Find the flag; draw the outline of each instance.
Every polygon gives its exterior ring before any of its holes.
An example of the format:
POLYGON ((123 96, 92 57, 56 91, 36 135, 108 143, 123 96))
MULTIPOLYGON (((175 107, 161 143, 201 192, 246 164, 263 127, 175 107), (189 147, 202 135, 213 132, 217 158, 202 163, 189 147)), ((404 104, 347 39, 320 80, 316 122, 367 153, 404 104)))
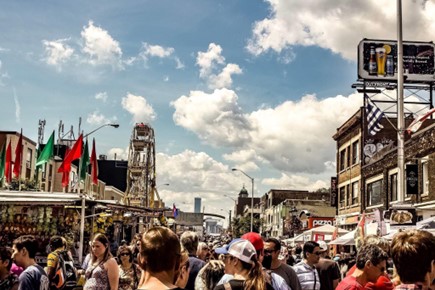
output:
POLYGON ((68 154, 65 154, 65 157, 61 165, 58 170, 59 173, 64 172, 69 172, 71 169, 71 165, 72 161, 80 158, 81 156, 83 144, 83 136, 82 133, 76 141, 71 150, 68 154))
POLYGON ((365 213, 364 211, 360 219, 357 226, 355 232, 354 241, 355 239, 355 245, 358 251, 362 245, 365 235, 365 213))
POLYGON ((54 155, 54 135, 55 133, 54 130, 49 139, 45 145, 42 151, 39 155, 36 164, 36 166, 39 166, 44 164, 48 162, 54 155))
POLYGON ((384 128, 380 123, 381 119, 383 118, 384 114, 369 98, 365 93, 366 105, 366 114, 368 130, 368 133, 373 136, 382 129, 384 128))
POLYGON ((92 183, 94 184, 98 184, 98 166, 96 154, 95 143, 95 139, 94 137, 93 141, 91 157, 91 161, 90 159, 92 169, 91 171, 92 183))
MULTIPOLYGON (((3 146, 0 157, 0 182, 4 177, 5 170, 6 148, 6 141, 3 145, 3 146)), ((1 182, 0 184, 1 186, 1 182)))
POLYGON ((23 151, 22 136, 22 131, 21 131, 18 143, 17 144, 15 151, 15 156, 14 167, 13 172, 15 177, 19 178, 21 170, 22 156, 23 151))
POLYGON ((434 113, 435 113, 435 108, 433 108, 421 116, 417 116, 414 120, 409 126, 406 130, 409 134, 414 133, 418 130, 426 119, 434 113))
POLYGON ((11 183, 12 179, 12 155, 11 142, 10 140, 6 151, 5 164, 5 178, 6 182, 11 183))
POLYGON ((88 142, 87 138, 85 144, 85 145, 81 159, 80 178, 80 180, 85 180, 88 167, 90 162, 89 157, 88 142))
MULTIPOLYGON (((70 166, 69 169, 62 172, 62 187, 64 188, 68 186, 69 184, 69 176, 71 168, 70 166)), ((68 148, 66 148, 65 155, 66 157, 70 152, 71 150, 68 148)))
POLYGON ((175 219, 178 215, 178 210, 175 205, 175 202, 173 205, 173 216, 175 219))

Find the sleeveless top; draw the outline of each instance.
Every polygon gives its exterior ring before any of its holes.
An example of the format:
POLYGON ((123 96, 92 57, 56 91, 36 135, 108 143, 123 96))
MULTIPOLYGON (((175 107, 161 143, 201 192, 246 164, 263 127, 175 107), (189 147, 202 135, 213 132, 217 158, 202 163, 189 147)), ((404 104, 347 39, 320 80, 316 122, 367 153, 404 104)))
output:
POLYGON ((109 281, 107 270, 104 266, 104 262, 101 263, 95 266, 89 265, 88 268, 85 273, 86 281, 83 290, 110 290, 110 286, 109 281))

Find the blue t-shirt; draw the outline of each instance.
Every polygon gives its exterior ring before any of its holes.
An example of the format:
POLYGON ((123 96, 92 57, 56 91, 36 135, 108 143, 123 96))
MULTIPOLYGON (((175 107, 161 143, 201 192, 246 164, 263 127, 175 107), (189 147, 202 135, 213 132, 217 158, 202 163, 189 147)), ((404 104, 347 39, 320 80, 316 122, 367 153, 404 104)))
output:
POLYGON ((20 282, 18 290, 49 290, 49 280, 47 275, 42 267, 36 264, 31 266, 30 266, 23 271, 19 277, 19 282, 20 282))

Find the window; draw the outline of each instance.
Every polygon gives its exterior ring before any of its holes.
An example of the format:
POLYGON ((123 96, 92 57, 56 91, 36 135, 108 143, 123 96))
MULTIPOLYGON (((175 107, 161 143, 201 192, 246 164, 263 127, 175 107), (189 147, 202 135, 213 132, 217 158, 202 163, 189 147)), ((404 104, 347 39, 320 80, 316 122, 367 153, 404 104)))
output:
POLYGON ((339 168, 340 171, 344 170, 346 165, 345 163, 346 157, 346 151, 345 149, 341 151, 340 150, 340 155, 339 159, 340 157, 339 163, 340 167, 339 168))
POLYGON ((32 158, 32 151, 29 147, 27 150, 26 161, 26 168, 31 168, 32 158))
POLYGON ((352 165, 357 164, 359 161, 359 141, 354 141, 356 142, 352 143, 352 165))
POLYGON ((351 195, 352 194, 350 188, 350 184, 349 184, 347 185, 346 186, 346 191, 347 197, 346 202, 347 200, 347 205, 351 205, 352 200, 351 195))
POLYGON ((351 146, 347 147, 346 152, 347 150, 347 161, 346 165, 348 168, 351 164, 350 148, 350 147, 351 146))
POLYGON ((339 190, 339 199, 340 207, 344 207, 345 205, 345 187, 341 187, 339 190))
POLYGON ((398 184, 397 179, 397 173, 395 174, 390 175, 390 201, 397 201, 397 193, 398 195, 397 188, 398 184))
POLYGON ((428 163, 427 161, 422 163, 422 194, 428 194, 429 192, 429 170, 428 163))
POLYGON ((358 203, 359 189, 359 182, 357 181, 352 183, 352 204, 356 204, 358 203))
POLYGON ((377 181, 367 184, 367 206, 371 206, 381 204, 382 200, 381 198, 382 194, 382 179, 377 181))

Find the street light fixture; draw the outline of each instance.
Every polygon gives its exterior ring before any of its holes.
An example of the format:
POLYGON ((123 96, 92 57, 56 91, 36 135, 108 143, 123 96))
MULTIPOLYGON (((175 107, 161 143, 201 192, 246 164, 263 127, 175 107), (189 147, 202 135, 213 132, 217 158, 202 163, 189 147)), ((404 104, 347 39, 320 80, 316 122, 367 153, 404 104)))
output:
POLYGON ((251 233, 253 230, 253 219, 254 201, 254 178, 248 175, 248 174, 241 170, 236 168, 232 168, 232 171, 240 171, 242 173, 251 180, 252 185, 251 200, 251 214, 250 229, 251 233))
POLYGON ((104 127, 109 126, 116 128, 117 128, 121 125, 114 123, 106 123, 108 124, 104 124, 99 127, 95 129, 83 136, 83 139, 87 137, 93 133, 99 130, 104 127))

